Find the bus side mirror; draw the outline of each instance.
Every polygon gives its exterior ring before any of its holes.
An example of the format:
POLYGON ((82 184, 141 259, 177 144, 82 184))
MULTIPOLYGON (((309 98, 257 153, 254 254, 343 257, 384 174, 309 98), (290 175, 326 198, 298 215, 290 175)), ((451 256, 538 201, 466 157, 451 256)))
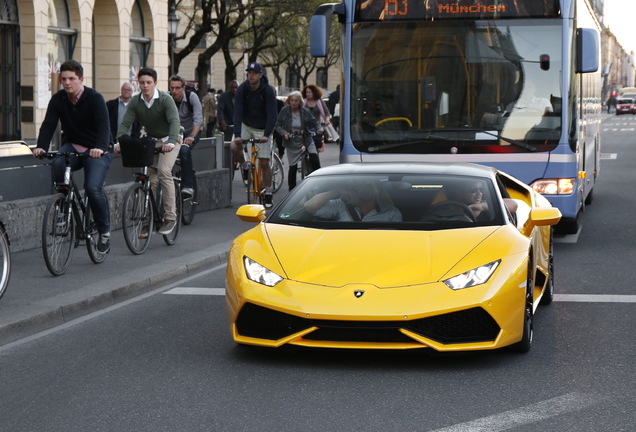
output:
POLYGON ((345 12, 345 8, 344 3, 327 3, 319 6, 316 10, 310 21, 310 54, 314 57, 326 57, 328 52, 329 39, 330 33, 332 16, 334 13, 339 15, 340 22, 344 22, 345 12))
POLYGON ((589 73, 599 71, 599 60, 600 56, 599 43, 599 35, 596 30, 587 28, 577 29, 576 38, 576 73, 589 73))

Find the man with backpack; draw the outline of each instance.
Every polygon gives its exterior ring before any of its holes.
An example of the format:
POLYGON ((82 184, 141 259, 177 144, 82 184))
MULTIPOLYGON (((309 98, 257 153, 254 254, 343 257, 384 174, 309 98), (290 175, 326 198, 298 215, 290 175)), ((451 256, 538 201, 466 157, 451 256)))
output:
POLYGON ((169 83, 169 87, 170 93, 177 107, 180 119, 180 123, 184 130, 184 139, 179 152, 179 156, 181 163, 181 192, 182 196, 190 197, 194 195, 193 186, 193 179, 194 175, 191 151, 198 142, 200 138, 200 134, 203 123, 203 115, 201 103, 196 93, 186 89, 186 82, 182 77, 175 75, 170 78, 169 83))

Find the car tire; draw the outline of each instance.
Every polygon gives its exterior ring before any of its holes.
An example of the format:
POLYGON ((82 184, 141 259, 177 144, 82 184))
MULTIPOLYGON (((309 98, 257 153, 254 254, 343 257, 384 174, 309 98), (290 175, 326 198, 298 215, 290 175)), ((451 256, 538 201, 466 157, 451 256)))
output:
POLYGON ((547 284, 542 297, 539 303, 541 305, 548 305, 552 303, 554 295, 554 256, 553 235, 551 231, 550 236, 550 241, 548 263, 548 272, 546 284, 547 284))
POLYGON ((534 267, 533 262, 531 257, 528 258, 528 270, 526 292, 524 300, 523 334, 521 340, 510 347, 514 352, 521 353, 525 353, 529 352, 532 346, 533 338, 533 324, 534 320, 533 307, 533 296, 534 276, 533 278, 534 267))

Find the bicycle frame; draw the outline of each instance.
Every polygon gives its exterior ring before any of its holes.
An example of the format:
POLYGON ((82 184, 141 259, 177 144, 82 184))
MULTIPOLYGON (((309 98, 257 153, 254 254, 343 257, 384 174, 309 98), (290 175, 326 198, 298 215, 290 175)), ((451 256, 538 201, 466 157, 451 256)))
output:
POLYGON ((247 188, 247 200, 248 204, 252 204, 256 203, 263 204, 263 196, 264 190, 261 189, 261 169, 257 157, 256 145, 259 141, 252 138, 243 141, 243 151, 247 153, 247 146, 251 144, 250 159, 250 165, 247 188))

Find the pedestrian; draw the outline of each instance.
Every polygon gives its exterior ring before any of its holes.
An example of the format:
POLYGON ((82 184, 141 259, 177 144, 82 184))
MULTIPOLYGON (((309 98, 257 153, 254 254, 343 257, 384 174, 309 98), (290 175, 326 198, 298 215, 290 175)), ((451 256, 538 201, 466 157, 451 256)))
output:
MULTIPOLYGON (((276 144, 277 152, 281 159, 283 158, 285 152, 285 148, 283 142, 283 138, 277 131, 277 129, 274 129, 273 137, 276 144)), ((285 103, 279 97, 278 99, 276 88, 272 86, 272 88, 276 97, 277 109, 278 116, 285 105, 285 103)))
POLYGON ((238 87, 235 99, 234 122, 234 133, 235 137, 231 144, 231 149, 235 159, 242 167, 243 175, 247 172, 249 162, 245 160, 242 149, 242 140, 253 139, 259 140, 256 146, 258 162, 262 176, 261 181, 265 189, 263 199, 264 206, 268 208, 273 205, 272 176, 270 162, 270 157, 272 142, 272 135, 277 117, 276 97, 260 63, 252 62, 246 67, 247 79, 238 87))
MULTIPOLYGON (((113 143, 117 134, 117 130, 122 120, 127 108, 128 103, 133 95, 133 88, 132 84, 128 82, 124 82, 120 89, 120 96, 114 99, 107 101, 106 103, 109 114, 110 126, 112 138, 113 143)), ((133 125, 128 133, 132 138, 139 138, 141 127, 138 122, 134 122, 133 125)))
MULTIPOLYGON (((163 203, 165 216, 159 231, 163 235, 170 234, 176 225, 176 198, 172 174, 172 170, 181 146, 182 139, 179 113, 172 97, 166 92, 157 90, 157 72, 150 68, 141 68, 138 73, 138 82, 142 92, 132 97, 117 132, 117 137, 119 141, 132 139, 126 134, 136 119, 143 126, 146 136, 156 139, 156 147, 164 151, 156 156, 156 162, 157 172, 151 171, 151 186, 155 194, 159 182, 163 195, 163 203)), ((121 152, 120 145, 115 145, 115 152, 121 152)), ((140 233, 142 237, 147 231, 140 233)))
MULTIPOLYGON (((330 113, 326 105, 322 100, 322 91, 315 85, 311 84, 304 87, 302 91, 302 94, 304 98, 304 106, 309 109, 316 119, 323 127, 330 124, 330 119, 329 121, 330 113)), ((324 151, 325 135, 315 136, 315 141, 317 149, 320 152, 324 151)))
POLYGON ((278 116, 276 124, 276 131, 283 139, 284 146, 286 147, 289 167, 288 170, 288 185, 290 192, 296 185, 297 167, 305 149, 308 151, 310 162, 312 166, 312 171, 320 168, 320 163, 315 145, 309 130, 317 130, 318 134, 322 134, 323 130, 312 114, 307 108, 303 107, 303 101, 302 94, 298 91, 294 91, 289 94, 286 100, 286 104, 278 116))
POLYGON ((201 104, 197 95, 194 91, 186 90, 186 81, 181 77, 176 75, 171 77, 169 83, 170 93, 177 107, 179 113, 180 123, 184 131, 184 138, 179 151, 179 155, 181 167, 181 194, 185 197, 190 197, 194 196, 193 185, 194 170, 193 172, 192 150, 200 140, 200 135, 203 124, 203 113, 201 104))
POLYGON ((234 100, 239 85, 238 81, 234 80, 228 84, 228 90, 222 93, 219 97, 217 107, 217 118, 220 129, 224 134, 224 141, 232 141, 234 126, 234 100))
POLYGON ((328 109, 332 116, 331 119, 334 126, 337 131, 339 128, 339 114, 340 92, 340 84, 338 84, 335 91, 331 92, 328 98, 327 105, 328 109))
MULTIPOLYGON (((103 255, 110 251, 110 216, 108 202, 103 186, 112 161, 111 136, 108 110, 103 96, 92 88, 84 86, 83 66, 75 60, 67 60, 60 65, 60 72, 63 89, 54 94, 50 100, 38 135, 37 146, 33 151, 34 157, 39 157, 48 150, 52 138, 60 121, 63 132, 62 144, 58 151, 88 153, 89 157, 82 158, 72 157, 70 166, 73 171, 84 168, 84 187, 99 234, 97 251, 103 255)), ((63 156, 58 156, 51 163, 54 182, 61 185, 64 181, 65 161, 63 156)))
POLYGON ((203 106, 204 117, 206 124, 206 137, 212 137, 216 128, 217 116, 217 109, 216 90, 213 88, 209 88, 208 93, 201 102, 203 106))

